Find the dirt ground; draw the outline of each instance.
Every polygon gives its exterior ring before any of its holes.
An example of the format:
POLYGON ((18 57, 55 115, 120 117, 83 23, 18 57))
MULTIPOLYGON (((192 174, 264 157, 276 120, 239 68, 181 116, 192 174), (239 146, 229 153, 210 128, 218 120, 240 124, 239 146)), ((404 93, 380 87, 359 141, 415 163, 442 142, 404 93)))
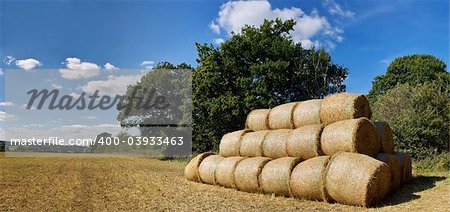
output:
MULTIPOLYGON (((336 204, 331 204, 298 199, 259 194, 252 194, 219 187, 191 182, 184 179, 183 174, 184 167, 187 162, 173 161, 162 161, 154 159, 140 158, 75 158, 0 158, 0 211, 97 211, 121 211, 126 210, 141 211, 160 210, 203 211, 228 211, 232 210, 261 211, 285 211, 300 210, 313 211, 336 210, 348 211, 365 210, 364 208, 336 204)), ((450 199, 450 184, 449 173, 429 173, 427 174, 417 174, 411 182, 400 190, 392 195, 383 203, 369 210, 396 211, 415 211, 419 210, 438 211, 448 211, 450 199)))

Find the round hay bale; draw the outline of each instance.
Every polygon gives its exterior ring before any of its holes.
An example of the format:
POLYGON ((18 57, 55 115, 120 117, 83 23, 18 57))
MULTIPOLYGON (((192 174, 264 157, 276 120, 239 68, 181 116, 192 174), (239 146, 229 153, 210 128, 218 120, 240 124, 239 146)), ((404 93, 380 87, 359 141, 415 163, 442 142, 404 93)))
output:
POLYGON ((270 160, 270 158, 262 157, 253 157, 251 158, 247 158, 239 162, 236 167, 234 173, 234 181, 237 189, 241 191, 257 193, 261 193, 262 191, 260 188, 260 182, 259 180, 261 172, 263 168, 270 160))
POLYGON ((401 170, 402 176, 402 181, 401 179, 402 184, 404 184, 408 182, 412 177, 412 160, 410 156, 408 154, 400 152, 393 153, 399 158, 402 171, 401 170))
POLYGON ((251 130, 253 131, 266 130, 270 129, 269 126, 269 114, 271 110, 269 109, 254 109, 256 110, 252 110, 248 115, 246 121, 246 127, 251 130))
POLYGON ((265 130, 266 131, 261 131, 251 132, 244 134, 241 141, 240 151, 240 155, 242 156, 249 157, 263 156, 263 143, 265 138, 269 131, 265 130))
POLYGON ((379 142, 381 145, 381 152, 388 153, 394 153, 394 143, 393 134, 392 130, 390 126, 387 122, 377 120, 372 124, 374 124, 379 142))
POLYGON ((322 152, 326 155, 332 155, 340 151, 349 152, 355 152, 372 156, 374 156, 378 153, 380 149, 380 145, 376 136, 375 126, 366 118, 359 118, 357 119, 352 119, 336 122, 325 127, 322 133, 321 138, 321 148, 322 152))
POLYGON ((287 157, 286 144, 287 139, 292 131, 293 130, 285 129, 281 129, 277 130, 273 130, 269 131, 267 135, 266 135, 262 146, 263 152, 263 156, 271 158, 276 158, 287 157))
POLYGON ((225 157, 234 156, 239 156, 240 154, 240 146, 243 134, 244 134, 250 131, 248 130, 241 130, 237 131, 225 134, 220 141, 219 152, 220 155, 225 157))
POLYGON ((263 169, 260 176, 260 182, 261 188, 265 194, 273 194, 281 196, 291 196, 290 183, 290 179, 291 173, 294 168, 301 160, 300 158, 290 157, 285 157, 281 158, 275 159, 266 164, 263 169))
POLYGON ((292 129, 294 128, 293 117, 293 113, 294 109, 298 103, 299 102, 291 102, 293 103, 288 103, 277 106, 271 109, 270 113, 269 114, 269 128, 272 129, 292 129))
POLYGON ((315 125, 311 125, 303 126, 292 131, 287 140, 286 145, 287 152, 288 156, 293 157, 299 157, 305 160, 314 157, 318 156, 322 154, 320 148, 320 137, 323 129, 322 125, 317 124, 315 125))
POLYGON ((199 167, 202 161, 207 157, 211 155, 213 155, 214 154, 210 152, 206 152, 200 154, 195 157, 189 162, 185 168, 184 173, 185 176, 187 180, 197 182, 201 182, 201 180, 199 174, 199 167))
POLYGON ((332 156, 327 166, 324 181, 325 192, 327 196, 339 203, 368 207, 384 199, 388 194, 390 186, 390 171, 387 164, 365 155, 355 153, 341 152, 332 156))
POLYGON ((364 95, 357 94, 343 93, 339 93, 337 94, 331 95, 324 98, 321 104, 320 115, 321 123, 328 124, 339 121, 349 119, 364 117, 371 119, 372 113, 369 103, 367 99, 364 95))
POLYGON ((216 183, 215 173, 218 165, 218 164, 225 158, 219 155, 211 155, 202 160, 201 164, 200 162, 199 171, 199 175, 202 182, 205 183, 215 185, 216 183))
POLYGON ((298 103, 294 110, 293 115, 294 128, 297 128, 303 126, 314 124, 319 124, 321 123, 320 118, 320 110, 322 99, 314 99, 305 101, 298 103))
POLYGON ((379 153, 375 158, 387 164, 390 170, 391 174, 391 191, 396 190, 401 187, 401 181, 402 167, 401 167, 399 158, 395 155, 387 153, 379 153))
POLYGON ((326 200, 324 196, 323 177, 326 176, 322 173, 325 171, 330 158, 330 156, 319 156, 307 160, 300 163, 294 168, 291 174, 290 181, 290 187, 293 197, 295 197, 313 200, 326 200))
POLYGON ((224 158, 218 165, 215 173, 216 183, 224 187, 231 188, 236 188, 236 186, 234 182, 234 175, 235 169, 239 162, 246 158, 237 156, 236 157, 232 157, 224 158))

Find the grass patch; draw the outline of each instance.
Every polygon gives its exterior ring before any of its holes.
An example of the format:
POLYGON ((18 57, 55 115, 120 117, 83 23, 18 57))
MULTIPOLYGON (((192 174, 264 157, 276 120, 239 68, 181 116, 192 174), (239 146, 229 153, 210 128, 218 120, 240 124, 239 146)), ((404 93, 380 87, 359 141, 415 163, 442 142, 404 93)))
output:
POLYGON ((418 171, 421 172, 449 172, 450 170, 450 154, 448 153, 442 153, 440 154, 435 156, 431 156, 421 160, 414 160, 413 163, 413 168, 418 171))

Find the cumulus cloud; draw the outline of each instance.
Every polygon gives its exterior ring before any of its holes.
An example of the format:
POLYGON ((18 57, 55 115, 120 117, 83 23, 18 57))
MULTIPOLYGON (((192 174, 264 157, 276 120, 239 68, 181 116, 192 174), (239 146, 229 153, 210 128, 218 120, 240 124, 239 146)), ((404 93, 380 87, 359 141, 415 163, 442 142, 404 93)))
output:
POLYGON ((0 121, 5 121, 9 120, 14 119, 15 116, 11 114, 9 114, 3 111, 0 111, 0 121))
POLYGON ((82 79, 90 78, 96 76, 100 73, 100 67, 94 63, 88 62, 83 62, 78 58, 66 58, 66 63, 65 61, 66 68, 64 69, 59 69, 60 74, 63 78, 71 80, 82 79))
POLYGON ((12 56, 6 56, 3 61, 4 61, 5 64, 10 65, 16 60, 16 58, 12 56))
POLYGON ((224 42, 225 40, 221 38, 218 38, 214 39, 214 41, 216 44, 220 44, 224 42))
POLYGON ((113 72, 117 70, 119 70, 119 68, 115 66, 110 63, 106 63, 104 66, 104 69, 108 72, 113 72))
POLYGON ((323 0, 323 3, 326 8, 330 14, 347 18, 353 18, 355 15, 355 13, 349 10, 346 10, 342 8, 342 6, 337 3, 333 0, 323 0))
POLYGON ((264 19, 273 20, 278 18, 284 21, 291 19, 295 20, 296 24, 293 31, 290 32, 294 42, 299 42, 306 48, 310 48, 321 44, 317 37, 320 37, 331 42, 339 42, 338 36, 339 38, 343 32, 343 31, 337 27, 333 27, 324 16, 320 16, 317 10, 313 10, 309 15, 299 8, 294 7, 288 8, 273 8, 267 0, 261 1, 251 0, 253 1, 231 1, 226 3, 221 6, 218 16, 209 26, 215 33, 220 33, 220 29, 224 29, 230 36, 231 32, 240 33, 241 28, 246 25, 255 26, 259 26, 263 23, 264 19))
POLYGON ((2 68, 0 68, 0 76, 5 74, 4 73, 4 72, 2 68))
POLYGON ((0 106, 8 107, 13 106, 14 106, 14 103, 12 102, 0 102, 0 106))
POLYGON ((126 92, 128 84, 129 85, 133 85, 137 83, 140 79, 143 76, 139 75, 123 75, 119 76, 108 76, 108 80, 97 80, 88 82, 87 84, 82 87, 82 91, 86 92, 87 93, 93 93, 97 90, 99 90, 99 94, 102 95, 124 95, 126 92))
POLYGON ((153 69, 154 67, 155 62, 153 61, 143 61, 141 64, 141 66, 147 69, 153 69))
POLYGON ((27 58, 29 59, 20 60, 16 60, 15 62, 16 66, 22 69, 26 70, 30 70, 38 66, 39 66, 43 65, 38 60, 31 58, 27 58))

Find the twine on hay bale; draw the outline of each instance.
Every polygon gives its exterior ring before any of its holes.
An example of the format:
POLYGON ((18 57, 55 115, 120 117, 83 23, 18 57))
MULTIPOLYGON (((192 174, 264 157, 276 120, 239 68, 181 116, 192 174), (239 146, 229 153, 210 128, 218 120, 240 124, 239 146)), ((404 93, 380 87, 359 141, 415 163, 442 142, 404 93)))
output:
POLYGON ((263 168, 270 160, 270 158, 262 157, 253 157, 251 158, 247 158, 239 162, 236 167, 234 173, 234 181, 237 189, 241 191, 256 193, 261 193, 262 191, 260 185, 260 175, 263 168))
POLYGON ((281 158, 275 159, 266 164, 261 172, 260 181, 261 188, 265 194, 273 194, 281 196, 291 196, 290 183, 290 179, 291 173, 293 169, 301 160, 300 158, 288 157, 281 158))
POLYGON ((314 124, 316 125, 311 125, 303 126, 292 131, 288 138, 286 142, 286 147, 288 156, 293 157, 299 157, 305 160, 314 157, 321 155, 320 142, 320 138, 323 128, 323 126, 319 124, 314 124))
POLYGON ((293 113, 294 109, 298 103, 299 102, 291 102, 293 103, 288 103, 277 106, 271 109, 269 115, 269 128, 272 129, 292 129, 294 128, 293 117, 293 113))
POLYGON ((400 152, 393 153, 399 158, 402 171, 402 184, 404 184, 408 182, 412 177, 412 160, 410 156, 408 154, 400 152))
POLYGON ((263 143, 265 138, 269 131, 266 130, 262 131, 250 132, 243 135, 241 142, 240 150, 240 154, 241 156, 250 157, 263 156, 263 143))
POLYGON ((272 130, 268 132, 268 133, 265 137, 263 144, 263 155, 266 157, 272 158, 276 158, 287 157, 286 144, 287 139, 292 131, 293 130, 285 129, 281 129, 277 130, 272 130))
POLYGON ((223 136, 220 142, 219 150, 219 154, 222 156, 226 157, 233 156, 239 156, 240 154, 240 149, 242 137, 245 133, 249 132, 249 130, 241 130, 229 133, 228 133, 223 136))
POLYGON ((325 127, 321 135, 321 148, 322 152, 326 155, 332 155, 340 151, 349 152, 355 152, 372 156, 374 156, 379 152, 380 148, 380 144, 377 139, 374 125, 366 118, 360 118, 356 119, 352 119, 336 122, 325 127))
POLYGON ((400 164, 400 160, 399 157, 393 154, 387 153, 379 153, 375 158, 387 164, 391 173, 391 191, 396 190, 401 187, 401 180, 402 168, 400 164))
POLYGON ((269 126, 269 114, 271 110, 272 109, 254 109, 256 110, 252 110, 248 115, 246 121, 246 128, 251 130, 253 131, 266 130, 270 129, 269 126))
POLYGON ((319 124, 321 123, 320 118, 320 110, 322 99, 311 99, 313 100, 302 101, 304 102, 299 102, 295 108, 294 109, 293 116, 294 128, 300 128, 298 127, 314 124, 319 124))
POLYGON ((326 201, 325 192, 323 185, 323 179, 325 170, 331 156, 319 156, 307 160, 300 163, 294 168, 291 174, 290 181, 290 187, 293 197, 314 200, 322 200, 326 201))
POLYGON ((377 137, 381 145, 381 152, 388 153, 394 153, 394 142, 392 129, 388 123, 384 121, 378 121, 378 120, 373 123, 375 127, 377 135, 377 137))
POLYGON ((189 162, 185 168, 184 173, 185 176, 187 180, 197 182, 201 182, 201 179, 199 175, 199 167, 202 161, 207 157, 211 155, 213 155, 214 154, 210 152, 206 152, 200 154, 195 157, 189 162))
POLYGON ((232 157, 224 158, 218 165, 215 173, 216 183, 220 185, 227 188, 236 188, 236 186, 234 180, 234 174, 236 167, 240 161, 244 160, 246 158, 244 157, 234 156, 236 157, 232 157))
POLYGON ((371 119, 372 113, 369 103, 367 99, 364 95, 345 93, 339 93, 337 94, 331 95, 324 98, 321 104, 320 115, 321 123, 328 124, 339 121, 349 119, 364 117, 371 119))
POLYGON ((366 155, 355 153, 341 152, 332 156, 327 166, 324 180, 325 193, 329 198, 339 203, 367 207, 383 200, 389 192, 391 175, 388 166, 384 163, 366 155))
POLYGON ((201 163, 199 167, 199 175, 201 179, 202 182, 209 184, 215 185, 216 183, 215 173, 218 165, 218 164, 225 158, 219 155, 211 155, 207 157, 206 157, 201 163))

